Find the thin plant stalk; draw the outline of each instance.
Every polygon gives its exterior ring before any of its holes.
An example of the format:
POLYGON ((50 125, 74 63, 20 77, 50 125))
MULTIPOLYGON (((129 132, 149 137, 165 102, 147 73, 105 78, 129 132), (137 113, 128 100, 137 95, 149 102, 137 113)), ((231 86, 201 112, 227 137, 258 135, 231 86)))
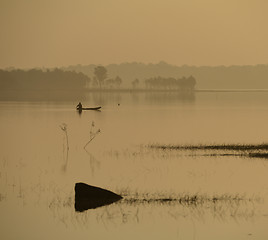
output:
POLYGON ((95 138, 95 136, 93 137, 85 144, 84 149, 85 149, 88 144, 95 138))
POLYGON ((67 131, 67 124, 63 123, 64 124, 60 125, 61 130, 64 131, 66 140, 66 155, 65 164, 63 166, 63 171, 66 171, 68 162, 69 148, 68 134, 67 131))
POLYGON ((92 120, 90 131, 90 140, 85 144, 84 149, 85 149, 90 142, 95 138, 98 133, 100 133, 100 129, 99 129, 95 132, 92 131, 92 130, 95 126, 94 120, 93 122, 92 120))
POLYGON ((69 144, 68 137, 67 128, 67 124, 63 123, 64 124, 60 125, 60 127, 62 130, 63 131, 64 131, 66 139, 66 142, 67 150, 69 150, 69 144))
POLYGON ((68 138, 67 129, 65 132, 66 139, 67 149, 67 155, 68 153, 69 147, 69 143, 68 138))

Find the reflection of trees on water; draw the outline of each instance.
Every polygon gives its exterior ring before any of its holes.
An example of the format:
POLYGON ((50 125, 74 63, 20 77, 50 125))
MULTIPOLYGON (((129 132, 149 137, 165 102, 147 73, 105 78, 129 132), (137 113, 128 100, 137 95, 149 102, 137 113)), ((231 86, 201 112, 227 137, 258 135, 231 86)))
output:
POLYGON ((107 103, 111 104, 112 103, 117 104, 121 102, 122 100, 122 93, 114 91, 104 91, 106 92, 99 91, 95 91, 97 92, 92 92, 90 93, 91 99, 94 103, 94 104, 102 106, 107 104, 107 103))
POLYGON ((39 91, 27 90, 20 91, 16 90, 11 90, 1 91, 0 94, 0 99, 2 100, 31 101, 35 102, 36 101, 50 101, 54 102, 75 101, 73 102, 84 101, 86 98, 87 92, 84 90, 77 90, 71 90, 37 90, 39 91))
POLYGON ((82 90, 80 91, 75 90, 71 91, 61 90, 41 91, 10 91, 8 90, 0 93, 0 99, 4 100, 31 101, 50 101, 57 102, 72 101, 77 102, 81 101, 85 104, 92 104, 98 106, 103 106, 109 104, 117 104, 127 100, 137 103, 144 101, 169 103, 170 101, 193 102, 195 101, 195 93, 192 91, 166 91, 160 90, 146 91, 148 90, 141 91, 137 90, 121 91, 90 91, 90 92, 82 90))
POLYGON ((132 101, 136 103, 140 103, 141 98, 141 94, 137 93, 139 92, 134 91, 131 93, 131 97, 132 101))
POLYGON ((174 102, 190 103, 194 103, 195 101, 195 93, 193 92, 168 92, 164 91, 162 92, 146 92, 145 95, 145 101, 151 103, 164 104, 162 103, 168 104, 174 102))
POLYGON ((191 91, 163 91, 135 91, 123 92, 117 91, 95 92, 91 92, 89 96, 89 101, 93 101, 95 105, 100 105, 102 106, 108 104, 112 104, 116 105, 124 102, 129 101, 135 104, 140 103, 164 104, 168 104, 174 102, 191 103, 195 103, 195 92, 191 91))

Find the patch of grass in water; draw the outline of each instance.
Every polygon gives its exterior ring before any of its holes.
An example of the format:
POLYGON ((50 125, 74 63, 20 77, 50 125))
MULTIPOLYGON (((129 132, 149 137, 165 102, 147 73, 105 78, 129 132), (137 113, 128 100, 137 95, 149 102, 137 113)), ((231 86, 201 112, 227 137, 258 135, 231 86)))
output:
POLYGON ((243 151, 262 150, 268 150, 268 145, 267 143, 263 143, 261 144, 212 144, 206 145, 202 144, 196 145, 167 145, 153 144, 147 146, 150 148, 152 148, 166 150, 224 150, 243 151))
POLYGON ((266 143, 263 143, 259 144, 210 144, 206 145, 204 144, 190 145, 192 144, 186 145, 168 145, 154 144, 148 145, 145 147, 152 149, 167 151, 188 151, 186 150, 193 151, 212 151, 207 153, 207 152, 200 154, 197 155, 192 153, 192 154, 188 156, 206 156, 210 157, 227 156, 257 158, 268 159, 268 144, 266 143))
POLYGON ((254 153, 249 153, 249 157, 256 158, 263 158, 268 159, 268 153, 263 153, 258 152, 254 153))
POLYGON ((128 204, 155 204, 153 203, 160 204, 175 204, 177 203, 185 206, 198 205, 202 205, 206 203, 228 202, 235 202, 237 203, 241 201, 251 201, 255 199, 252 199, 237 195, 232 195, 224 194, 219 196, 217 195, 208 197, 210 196, 196 194, 190 195, 191 194, 186 194, 176 197, 150 197, 152 198, 144 197, 131 197, 125 196, 122 201, 128 204))

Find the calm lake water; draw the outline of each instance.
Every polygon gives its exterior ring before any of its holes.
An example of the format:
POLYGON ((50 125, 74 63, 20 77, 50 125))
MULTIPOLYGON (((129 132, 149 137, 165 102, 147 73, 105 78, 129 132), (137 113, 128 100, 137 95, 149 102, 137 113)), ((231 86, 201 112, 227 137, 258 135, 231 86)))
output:
POLYGON ((167 150, 152 148, 148 146, 171 145, 175 146, 226 144, 255 144, 268 143, 268 92, 201 92, 190 95, 182 95, 171 93, 90 93, 82 103, 87 107, 102 106, 101 111, 85 111, 80 114, 75 110, 76 101, 49 102, 26 102, 0 101, 0 239, 170 239, 256 239, 261 240, 268 239, 268 159, 249 157, 249 151, 219 150, 167 150), (123 200, 110 205, 77 213, 74 208, 74 187, 76 182, 82 182, 107 189, 124 196, 123 200), (97 133, 95 138, 85 147, 93 133, 97 133), (67 132, 61 129, 64 123, 67 127, 67 132), (191 202, 189 198, 198 199, 191 202))

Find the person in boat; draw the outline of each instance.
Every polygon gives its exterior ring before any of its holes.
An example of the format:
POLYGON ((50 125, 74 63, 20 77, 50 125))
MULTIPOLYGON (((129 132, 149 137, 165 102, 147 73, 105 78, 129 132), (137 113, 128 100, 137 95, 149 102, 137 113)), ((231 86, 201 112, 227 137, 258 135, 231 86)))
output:
POLYGON ((82 110, 82 105, 80 101, 76 107, 78 110, 82 110))

